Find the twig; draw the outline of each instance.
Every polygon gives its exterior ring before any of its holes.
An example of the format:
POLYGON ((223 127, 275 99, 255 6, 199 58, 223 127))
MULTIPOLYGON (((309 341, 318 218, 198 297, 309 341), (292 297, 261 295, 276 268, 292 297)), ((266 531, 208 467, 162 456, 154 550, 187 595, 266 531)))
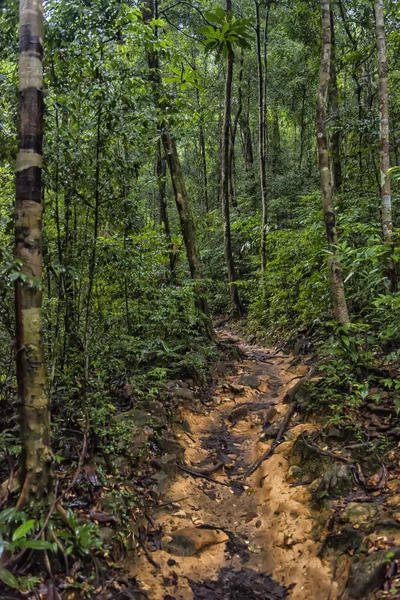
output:
POLYGON ((297 405, 296 401, 289 406, 289 407, 275 439, 272 443, 269 449, 264 452, 244 473, 244 477, 247 477, 254 473, 264 461, 268 459, 271 456, 278 445, 282 437, 289 425, 292 417, 295 411, 297 405))
POLYGON ((139 544, 143 550, 148 560, 155 568, 160 569, 160 565, 152 558, 150 553, 145 546, 144 542, 142 542, 139 538, 139 544))
POLYGON ((228 483, 221 482, 211 477, 205 473, 201 471, 194 469, 178 464, 178 468, 187 473, 195 477, 203 478, 213 483, 221 485, 228 487, 230 487, 228 483))
POLYGON ((169 506, 173 504, 178 503, 185 500, 189 498, 189 496, 187 496, 176 500, 172 500, 156 505, 156 508, 164 507, 169 506))

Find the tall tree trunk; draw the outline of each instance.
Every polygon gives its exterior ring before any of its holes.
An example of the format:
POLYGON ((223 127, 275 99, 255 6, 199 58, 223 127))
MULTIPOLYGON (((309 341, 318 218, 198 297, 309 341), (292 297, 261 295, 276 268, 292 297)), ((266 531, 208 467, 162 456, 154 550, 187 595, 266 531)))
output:
MULTIPOLYGON (((169 131, 167 124, 162 117, 159 126, 163 147, 167 160, 176 204, 180 221, 180 225, 185 247, 192 280, 203 280, 203 268, 197 238, 195 223, 175 142, 169 131)), ((164 102, 160 103, 161 79, 158 52, 149 49, 147 56, 156 109, 163 113, 165 109, 164 102)), ((211 339, 214 335, 208 305, 203 286, 199 284, 196 288, 196 301, 198 309, 204 316, 205 329, 211 339)), ((157 18, 157 0, 145 0, 143 14, 143 19, 146 24, 150 23, 152 19, 157 18)))
POLYGON ((336 66, 336 46, 334 30, 334 15, 332 7, 330 12, 331 34, 331 73, 329 89, 329 111, 333 127, 333 131, 330 137, 330 150, 332 166, 331 168, 332 174, 332 183, 333 193, 340 190, 342 183, 342 175, 340 149, 341 138, 339 113, 338 88, 336 66))
POLYGON ((235 185, 234 181, 235 175, 235 148, 237 131, 243 108, 242 89, 244 54, 242 50, 240 63, 240 67, 238 81, 238 106, 231 129, 231 140, 229 152, 229 167, 230 189, 230 196, 233 206, 237 206, 235 185))
POLYGON ((166 178, 167 162, 165 154, 161 146, 162 146, 160 139, 157 146, 157 180, 159 192, 159 213, 160 223, 163 227, 163 231, 166 239, 169 252, 169 264, 171 277, 174 279, 174 271, 176 260, 176 255, 173 251, 170 226, 169 221, 167 200, 166 191, 166 178))
POLYGON ((383 6, 383 0, 375 0, 376 35, 378 55, 379 89, 380 119, 380 150, 381 206, 381 212, 383 236, 384 241, 389 244, 392 242, 392 218, 391 197, 390 178, 388 171, 390 164, 389 137, 389 119, 388 96, 388 69, 386 51, 384 19, 383 6))
POLYGON ((337 247, 338 242, 333 203, 332 187, 330 175, 326 128, 326 113, 328 90, 330 77, 331 45, 330 0, 320 0, 322 20, 321 30, 322 34, 322 52, 316 114, 317 118, 317 139, 321 187, 322 203, 327 236, 329 255, 328 260, 329 274, 335 318, 342 324, 348 323, 349 319, 343 279, 337 247))
MULTIPOLYGON (((229 153, 231 106, 231 100, 234 56, 232 48, 229 45, 227 55, 224 106, 221 153, 221 203, 223 219, 224 241, 224 250, 227 269, 230 298, 233 306, 238 316, 240 317, 244 316, 245 312, 240 299, 236 282, 235 269, 232 248, 230 222, 229 189, 229 153)), ((228 13, 231 9, 231 0, 226 0, 226 10, 228 13)))
POLYGON ((264 94, 264 77, 262 60, 261 45, 260 6, 258 0, 255 0, 256 24, 256 49, 257 59, 258 81, 258 109, 259 131, 259 157, 260 185, 262 209, 261 232, 261 243, 260 247, 261 255, 261 273, 264 274, 266 267, 266 254, 267 214, 266 181, 266 148, 265 139, 266 135, 265 122, 266 106, 264 94))
POLYGON ((18 391, 20 410, 22 454, 21 459, 21 480, 24 484, 18 505, 30 502, 45 502, 50 495, 53 476, 52 467, 52 454, 50 446, 50 411, 45 369, 42 324, 42 293, 40 288, 42 279, 42 219, 42 185, 41 181, 43 120, 43 69, 42 65, 43 47, 43 9, 42 0, 24 0, 20 6, 19 105, 19 118, 16 191, 15 257, 23 262, 22 273, 15 286, 16 324, 16 352, 18 391))
POLYGON ((307 89, 305 84, 302 91, 302 100, 300 124, 300 142, 299 165, 299 169, 301 170, 303 159, 305 136, 305 109, 306 93, 307 89))

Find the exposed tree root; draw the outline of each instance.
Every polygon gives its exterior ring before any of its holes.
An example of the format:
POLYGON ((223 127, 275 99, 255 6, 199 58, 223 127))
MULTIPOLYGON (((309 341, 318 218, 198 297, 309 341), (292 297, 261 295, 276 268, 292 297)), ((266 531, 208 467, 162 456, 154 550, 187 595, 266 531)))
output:
POLYGON ((205 479, 213 483, 229 487, 229 484, 219 481, 211 477, 205 472, 190 468, 180 464, 178 464, 178 468, 187 473, 195 477, 197 477, 205 479))
POLYGON ((247 477, 254 473, 264 461, 268 459, 273 453, 278 445, 289 425, 292 417, 295 411, 297 404, 298 403, 294 402, 290 404, 280 428, 276 436, 269 449, 264 452, 244 473, 244 477, 247 477))
POLYGON ((302 434, 301 437, 302 442, 304 443, 306 447, 313 451, 322 455, 327 456, 336 460, 344 462, 348 464, 350 464, 354 461, 348 458, 327 450, 323 450, 312 444, 306 441, 304 434, 302 434))

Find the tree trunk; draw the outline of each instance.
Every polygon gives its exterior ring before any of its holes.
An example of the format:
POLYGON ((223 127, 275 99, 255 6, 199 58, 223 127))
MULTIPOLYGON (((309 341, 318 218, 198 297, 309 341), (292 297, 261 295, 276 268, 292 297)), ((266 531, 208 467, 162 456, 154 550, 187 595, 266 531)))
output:
MULTIPOLYGON (((261 257, 261 273, 264 274, 266 267, 266 254, 267 216, 266 180, 266 157, 265 148, 266 150, 265 137, 266 132, 265 125, 265 120, 266 106, 264 94, 264 79, 261 48, 261 36, 260 13, 260 7, 259 2, 255 0, 256 24, 256 48, 258 76, 258 109, 259 131, 259 158, 260 180, 261 201, 262 205, 261 236, 261 243, 260 247, 261 257)), ((265 36, 268 34, 265 31, 265 36)))
POLYGON ((42 237, 42 185, 41 181, 43 120, 43 69, 42 65, 43 45, 43 9, 42 0, 25 0, 21 2, 20 15, 19 96, 19 120, 16 189, 16 217, 15 234, 16 238, 15 255, 23 264, 21 275, 16 282, 15 291, 16 317, 16 352, 18 391, 20 408, 22 454, 21 459, 21 479, 23 486, 19 506, 29 502, 46 502, 51 491, 53 477, 52 466, 52 454, 50 446, 50 412, 45 369, 42 324, 42 253, 41 249, 42 237))
POLYGON ((390 178, 388 171, 390 164, 389 137, 389 120, 388 97, 388 69, 386 51, 384 19, 383 8, 383 0, 375 0, 376 35, 378 55, 379 89, 380 119, 380 158, 381 200, 381 212, 383 236, 384 241, 389 244, 392 242, 392 218, 391 197, 390 178))
POLYGON ((167 200, 166 191, 166 178, 167 162, 165 154, 162 150, 162 145, 160 139, 157 146, 157 180, 159 192, 159 213, 160 223, 163 227, 163 232, 166 238, 169 254, 169 265, 171 278, 174 279, 174 272, 177 255, 173 252, 170 225, 169 221, 167 200))
MULTIPOLYGON (((180 226, 185 246, 191 276, 192 280, 203 280, 203 269, 197 239, 195 224, 175 142, 169 131, 166 122, 161 118, 159 125, 163 147, 167 160, 176 204, 180 221, 180 226)), ((158 53, 151 49, 147 54, 148 62, 153 90, 154 101, 156 109, 163 113, 165 109, 164 102, 160 102, 161 78, 158 53)), ((196 290, 196 303, 199 311, 203 314, 206 332, 209 337, 213 339, 214 335, 205 292, 202 285, 197 285, 196 290)), ((144 22, 148 23, 157 16, 157 8, 154 0, 146 0, 144 5, 143 18, 144 22)))
POLYGON ((340 323, 344 324, 349 322, 348 310, 345 296, 344 285, 337 247, 338 242, 333 203, 332 187, 330 175, 326 128, 326 113, 328 90, 330 77, 331 43, 330 0, 320 0, 322 19, 322 52, 316 114, 317 118, 317 139, 321 187, 322 203, 327 236, 329 256, 328 260, 329 274, 335 318, 340 323))
MULTIPOLYGON (((236 282, 235 268, 232 250, 230 222, 229 189, 229 147, 231 108, 231 99, 233 72, 233 66, 234 56, 232 48, 229 46, 227 55, 226 78, 225 85, 224 108, 222 135, 221 162, 221 203, 223 219, 224 241, 224 250, 227 269, 230 298, 233 306, 238 316, 240 317, 244 316, 245 312, 240 299, 236 282)), ((226 10, 231 11, 231 0, 226 0, 226 10)))
POLYGON ((336 69, 336 47, 334 29, 334 16, 332 7, 330 12, 331 34, 331 73, 329 89, 329 111, 333 127, 333 131, 330 137, 330 150, 332 165, 332 183, 333 193, 340 190, 342 183, 342 175, 340 151, 341 137, 339 111, 337 74, 336 69))
POLYGON ((235 151, 236 137, 238 126, 242 112, 243 107, 242 92, 243 69, 244 61, 244 54, 242 50, 238 82, 238 106, 231 129, 231 140, 229 152, 229 167, 230 189, 230 196, 233 206, 237 207, 235 184, 234 180, 235 176, 235 151))

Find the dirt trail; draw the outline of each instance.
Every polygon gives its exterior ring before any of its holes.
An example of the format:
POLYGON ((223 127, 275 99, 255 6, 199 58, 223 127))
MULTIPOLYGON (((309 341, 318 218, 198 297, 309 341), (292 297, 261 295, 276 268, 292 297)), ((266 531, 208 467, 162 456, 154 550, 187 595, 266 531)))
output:
POLYGON ((276 432, 276 422, 284 416, 289 406, 283 402, 286 393, 307 370, 305 365, 293 366, 293 357, 275 356, 270 351, 239 343, 244 358, 230 365, 225 365, 208 401, 193 403, 182 408, 180 416, 185 429, 177 426, 176 435, 184 450, 184 464, 190 469, 208 474, 206 479, 180 470, 165 493, 164 502, 172 502, 155 513, 155 525, 162 527, 163 536, 161 548, 150 555, 159 568, 149 562, 149 553, 139 556, 134 564, 128 564, 129 574, 136 577, 151 600, 241 599, 260 598, 273 600, 286 597, 295 600, 336 600, 337 591, 329 566, 317 556, 322 544, 314 537, 319 525, 310 509, 307 487, 291 484, 288 459, 294 442, 299 433, 311 426, 299 422, 294 414, 293 425, 273 454, 247 479, 242 474, 270 445, 271 440, 260 441, 265 431, 276 432), (267 421, 272 423, 269 429, 264 427, 267 421))

